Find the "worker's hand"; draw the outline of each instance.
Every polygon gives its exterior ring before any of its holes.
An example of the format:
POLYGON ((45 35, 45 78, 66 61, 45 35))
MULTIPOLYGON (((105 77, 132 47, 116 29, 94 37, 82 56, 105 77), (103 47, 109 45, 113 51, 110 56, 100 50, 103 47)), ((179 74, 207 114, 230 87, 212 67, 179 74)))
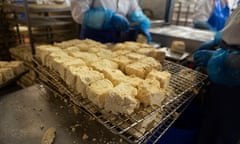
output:
POLYGON ((197 67, 201 67, 199 66, 206 67, 207 65, 209 60, 212 56, 214 52, 213 50, 202 50, 198 51, 193 54, 194 62, 196 66, 197 67))
POLYGON ((228 50, 219 48, 219 49, 215 51, 208 63, 207 70, 208 68, 208 74, 211 81, 218 84, 230 86, 240 86, 240 67, 239 63, 240 59, 240 52, 235 50, 228 50))
POLYGON ((145 36, 146 36, 148 44, 150 44, 152 40, 152 38, 150 33, 148 29, 140 29, 140 33, 141 33, 145 36))
POLYGON ((152 39, 152 38, 149 32, 150 25, 150 21, 144 14, 141 10, 136 10, 138 11, 133 12, 129 17, 131 23, 135 26, 132 27, 137 31, 141 33, 147 37, 148 41, 148 43, 150 43, 152 39))
POLYGON ((130 25, 127 19, 128 18, 126 18, 123 16, 119 14, 113 14, 111 21, 112 24, 115 29, 119 31, 128 32, 130 27, 130 25))

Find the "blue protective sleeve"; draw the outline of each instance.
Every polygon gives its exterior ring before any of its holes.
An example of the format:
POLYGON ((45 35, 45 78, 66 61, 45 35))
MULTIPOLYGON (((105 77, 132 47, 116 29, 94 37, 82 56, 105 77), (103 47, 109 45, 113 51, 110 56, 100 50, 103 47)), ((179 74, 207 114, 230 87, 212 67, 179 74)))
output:
POLYGON ((112 28, 111 23, 110 24, 113 14, 114 16, 114 12, 111 11, 106 9, 100 8, 97 8, 93 9, 89 9, 89 10, 85 12, 83 20, 83 24, 87 27, 93 29, 100 30, 112 28))
POLYGON ((197 68, 199 66, 206 67, 210 58, 211 58, 214 52, 213 50, 200 50, 196 52, 193 54, 193 56, 194 62, 197 68))
POLYGON ((210 59, 207 66, 207 70, 209 77, 210 80, 217 84, 220 84, 228 86, 240 86, 240 63, 239 65, 240 59, 240 51, 233 50, 227 49, 229 50, 221 49, 216 50, 210 59))

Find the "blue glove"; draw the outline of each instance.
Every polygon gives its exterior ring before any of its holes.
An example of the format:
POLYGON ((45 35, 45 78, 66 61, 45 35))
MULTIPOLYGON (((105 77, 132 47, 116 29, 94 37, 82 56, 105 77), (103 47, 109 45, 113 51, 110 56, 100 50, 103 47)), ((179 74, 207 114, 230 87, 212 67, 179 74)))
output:
POLYGON ((87 27, 92 29, 101 30, 112 28, 111 23, 110 25, 111 19, 114 14, 112 11, 105 9, 101 8, 97 8, 95 9, 90 9, 85 12, 83 19, 83 24, 87 27))
POLYGON ((193 54, 193 56, 194 62, 196 66, 196 67, 201 66, 206 67, 210 58, 211 58, 214 52, 215 51, 209 50, 200 50, 196 52, 193 54))
POLYGON ((144 14, 141 10, 136 10, 138 11, 133 12, 129 17, 130 22, 134 24, 134 29, 138 31, 147 37, 148 41, 148 43, 150 43, 152 39, 152 38, 149 32, 150 25, 150 21, 144 14))
POLYGON ((240 63, 239 65, 240 57, 240 51, 233 50, 217 49, 219 50, 215 51, 208 63, 207 68, 208 75, 210 80, 215 83, 218 84, 220 84, 228 86, 240 86, 240 63))
POLYGON ((128 32, 130 27, 130 25, 127 19, 123 16, 119 14, 114 14, 112 17, 111 22, 114 28, 119 31, 128 32))

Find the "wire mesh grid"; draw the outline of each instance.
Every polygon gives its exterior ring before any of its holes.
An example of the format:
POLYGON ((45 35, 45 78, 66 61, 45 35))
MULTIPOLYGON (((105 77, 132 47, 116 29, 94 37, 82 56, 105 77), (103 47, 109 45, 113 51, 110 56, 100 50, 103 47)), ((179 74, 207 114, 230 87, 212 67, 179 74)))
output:
MULTIPOLYGON (((102 124, 108 129, 115 134, 120 136, 126 140, 131 143, 141 143, 150 137, 158 127, 162 127, 167 124, 166 121, 174 122, 177 117, 173 116, 179 107, 184 104, 192 98, 194 94, 197 90, 203 83, 207 76, 201 73, 192 70, 172 62, 165 60, 163 65, 163 69, 168 71, 172 74, 169 86, 167 90, 168 95, 164 102, 161 106, 147 107, 142 107, 130 115, 116 115, 106 112, 95 105, 89 100, 76 93, 66 85, 57 72, 51 70, 46 67, 41 65, 35 57, 33 60, 36 64, 35 71, 38 73, 40 81, 55 92, 60 96, 65 99, 67 99, 75 105, 84 110, 93 116, 102 124), (148 126, 145 125, 148 124, 148 126), (141 128, 144 127, 144 129, 141 128)), ((169 123, 161 132, 164 133, 171 123, 169 123)))

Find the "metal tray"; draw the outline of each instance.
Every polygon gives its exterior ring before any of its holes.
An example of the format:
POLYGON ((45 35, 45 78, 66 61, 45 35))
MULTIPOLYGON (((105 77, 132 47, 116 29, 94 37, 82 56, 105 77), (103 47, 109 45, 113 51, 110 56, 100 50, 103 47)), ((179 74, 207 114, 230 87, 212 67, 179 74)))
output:
POLYGON ((35 71, 38 73, 40 82, 49 88, 59 96, 63 99, 67 100, 93 116, 102 124, 108 129, 115 134, 119 135, 130 143, 141 143, 147 140, 153 133, 156 129, 163 126, 166 127, 160 132, 164 133, 177 118, 174 115, 175 113, 182 105, 187 103, 195 95, 198 90, 205 83, 203 83, 207 76, 203 74, 166 60, 165 61, 163 67, 164 70, 168 70, 172 75, 168 89, 169 95, 163 105, 156 107, 147 107, 135 112, 132 114, 127 116, 110 114, 99 108, 86 98, 82 98, 82 96, 76 94, 72 89, 68 88, 64 81, 60 77, 58 73, 47 68, 41 65, 35 58, 33 61, 36 63, 35 71), (154 115, 156 115, 156 118, 151 126, 144 132, 138 129, 138 125, 149 118, 154 115), (166 121, 170 121, 167 124, 166 121))

